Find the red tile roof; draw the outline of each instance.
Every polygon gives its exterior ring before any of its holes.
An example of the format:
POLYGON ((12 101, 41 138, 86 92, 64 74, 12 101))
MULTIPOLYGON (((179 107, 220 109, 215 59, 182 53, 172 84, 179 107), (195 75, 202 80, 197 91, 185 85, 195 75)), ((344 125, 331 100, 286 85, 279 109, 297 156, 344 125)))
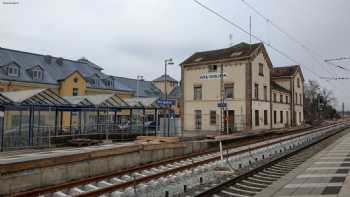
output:
POLYGON ((292 65, 294 66, 278 67, 274 67, 272 71, 272 77, 290 77, 294 75, 300 68, 300 66, 298 65, 292 65))
POLYGON ((185 64, 200 63, 225 59, 238 59, 248 57, 259 47, 264 45, 262 43, 248 44, 243 42, 238 44, 231 47, 222 49, 207 51, 197 52, 195 53, 183 62, 180 64, 184 65, 185 64))
POLYGON ((289 93, 291 92, 287 89, 283 87, 276 83, 277 82, 272 81, 271 84, 272 89, 275 90, 282 92, 289 93))

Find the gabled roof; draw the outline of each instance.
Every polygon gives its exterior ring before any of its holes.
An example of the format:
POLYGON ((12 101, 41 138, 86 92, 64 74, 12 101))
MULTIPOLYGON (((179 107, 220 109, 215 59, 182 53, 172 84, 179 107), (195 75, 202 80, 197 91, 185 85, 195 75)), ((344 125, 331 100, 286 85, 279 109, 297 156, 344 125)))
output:
MULTIPOLYGON (((0 80, 22 81, 25 82, 33 82, 32 77, 26 70, 36 65, 38 65, 42 67, 45 73, 44 79, 39 82, 35 81, 38 83, 51 84, 58 85, 60 79, 64 79, 72 73, 78 70, 80 74, 86 78, 95 74, 101 79, 111 76, 101 72, 102 68, 91 62, 85 58, 78 61, 45 55, 38 54, 15 50, 10 49, 0 48, 0 67, 7 65, 10 63, 15 62, 21 67, 20 71, 19 76, 15 78, 7 75, 5 72, 0 72, 0 80)), ((108 89, 122 91, 133 91, 124 85, 119 83, 113 83, 113 87, 108 87, 103 83, 99 83, 97 87, 87 82, 87 87, 95 88, 108 89)))
POLYGON ((181 86, 176 86, 168 95, 168 97, 172 99, 176 99, 181 97, 181 86))
POLYGON ((290 77, 294 77, 297 72, 301 72, 300 73, 302 80, 304 80, 302 72, 300 65, 291 65, 293 66, 276 67, 273 68, 272 72, 272 76, 273 78, 290 77))
POLYGON ((1 95, 11 101, 11 102, 23 105, 38 105, 59 106, 70 105, 70 103, 66 100, 59 96, 51 90, 49 89, 33 89, 31 90, 26 90, 9 92, 5 92, 1 93, 1 95))
POLYGON ((96 69, 101 71, 102 69, 103 71, 103 68, 92 62, 87 59, 88 58, 83 57, 77 60, 77 61, 86 63, 90 65, 92 67, 96 69))
POLYGON ((272 81, 271 84, 272 90, 274 90, 286 93, 290 93, 290 91, 276 83, 277 82, 272 81))
POLYGON ((69 102, 74 105, 90 106, 91 106, 94 104, 90 102, 87 98, 80 96, 68 96, 63 98, 65 99, 69 102))
POLYGON ((151 98, 146 98, 138 97, 140 98, 134 97, 132 98, 128 98, 124 99, 125 101, 126 102, 127 102, 129 106, 138 107, 159 107, 159 105, 157 103, 158 98, 155 97, 151 98))
POLYGON ((76 96, 63 97, 74 104, 87 105, 91 104, 92 105, 96 106, 111 107, 127 107, 128 105, 126 102, 116 95, 114 94, 98 94, 94 95, 76 96))
POLYGON ((254 51, 263 45, 262 43, 248 44, 244 42, 238 44, 231 47, 222 49, 207 51, 197 52, 184 61, 181 65, 202 63, 226 59, 230 59, 234 60, 239 59, 244 59, 249 57, 252 55, 254 51))
MULTIPOLYGON (((153 80, 153 82, 164 82, 165 78, 165 75, 164 74, 159 77, 153 80)), ((178 82, 178 81, 167 74, 166 76, 166 80, 172 82, 178 82)))
POLYGON ((162 94, 160 90, 150 81, 133 79, 129 78, 121 77, 114 77, 117 83, 125 85, 128 88, 135 92, 135 96, 138 89, 138 96, 141 97, 162 97, 162 94))

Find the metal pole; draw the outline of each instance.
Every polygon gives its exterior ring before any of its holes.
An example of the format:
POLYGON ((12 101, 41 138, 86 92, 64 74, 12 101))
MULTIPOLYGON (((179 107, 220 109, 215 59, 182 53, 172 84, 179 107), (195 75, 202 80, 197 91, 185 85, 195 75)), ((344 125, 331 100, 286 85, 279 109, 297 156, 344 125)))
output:
MULTIPOLYGON (((49 148, 51 148, 51 128, 49 124, 49 131, 47 132, 49 132, 48 136, 48 140, 49 148)), ((48 117, 50 117, 51 113, 51 107, 49 107, 49 113, 48 117)))
POLYGON ((228 114, 229 116, 228 109, 227 107, 226 109, 226 119, 225 117, 226 125, 226 134, 229 135, 229 126, 228 128, 229 124, 228 126, 229 121, 228 123, 229 119, 229 118, 228 114))
MULTIPOLYGON (((223 74, 223 64, 221 64, 220 69, 220 91, 221 103, 224 103, 224 89, 223 85, 224 87, 223 74)), ((224 132, 223 127, 224 125, 224 121, 223 123, 224 119, 223 108, 221 105, 221 122, 220 133, 223 134, 224 132)))
POLYGON ((131 131, 132 127, 132 119, 133 113, 133 109, 130 109, 129 116, 129 123, 130 121, 129 125, 130 124, 129 128, 131 131))
POLYGON ((99 132, 100 127, 99 123, 100 125, 100 112, 98 107, 97 112, 97 120, 96 118, 97 126, 97 132, 99 132))
POLYGON ((249 20, 249 31, 250 41, 250 45, 252 41, 252 32, 251 34, 252 30, 252 19, 251 21, 252 17, 250 15, 249 20))
POLYGON ((54 132, 55 132, 55 136, 57 136, 57 131, 58 117, 58 111, 56 107, 55 112, 55 124, 54 122, 55 127, 54 132))
POLYGON ((1 150, 0 152, 3 152, 4 150, 4 132, 5 116, 5 110, 0 112, 2 112, 1 116, 2 114, 2 117, 0 117, 1 119, 1 131, 0 129, 1 135, 1 150))
POLYGON ((155 134, 157 137, 158 125, 158 118, 159 114, 157 109, 155 109, 155 123, 156 121, 155 125, 156 129, 155 127, 155 134))
POLYGON ((344 120, 345 117, 345 105, 343 101, 342 106, 342 114, 344 120))
POLYGON ((142 119, 143 123, 142 121, 143 126, 142 131, 143 129, 143 135, 145 135, 145 108, 143 108, 143 118, 142 119))
MULTIPOLYGON (((71 136, 72 134, 72 111, 70 111, 70 120, 69 129, 71 136)), ((73 135, 74 137, 74 134, 73 135)))
MULTIPOLYGON (((320 94, 318 94, 317 101, 318 116, 319 121, 321 121, 321 117, 320 104, 320 94)), ((295 122, 297 121, 296 119, 295 122)))
MULTIPOLYGON (((167 60, 165 60, 165 69, 164 84, 165 97, 166 103, 168 99, 167 86, 167 60)), ((169 123, 170 119, 169 114, 169 106, 167 109, 167 134, 168 138, 170 135, 170 127, 169 123)), ((168 104, 167 105, 168 107, 168 104)))
POLYGON ((33 110, 34 110, 32 106, 29 108, 29 131, 28 135, 29 139, 28 140, 28 144, 29 146, 32 145, 32 141, 31 137, 32 139, 33 125, 33 110))
POLYGON ((106 132, 106 141, 110 140, 109 139, 109 130, 110 126, 109 128, 110 123, 109 118, 109 109, 107 106, 107 119, 106 117, 107 121, 107 128, 105 128, 106 130, 105 134, 106 132))
POLYGON ((219 144, 220 150, 220 157, 222 161, 223 159, 223 149, 222 142, 221 140, 219 144))

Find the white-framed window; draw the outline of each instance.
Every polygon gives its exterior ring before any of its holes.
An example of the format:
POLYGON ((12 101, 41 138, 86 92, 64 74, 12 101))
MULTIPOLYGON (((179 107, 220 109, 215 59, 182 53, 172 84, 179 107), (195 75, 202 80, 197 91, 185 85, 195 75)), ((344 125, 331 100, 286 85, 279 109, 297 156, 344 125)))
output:
POLYGON ((73 80, 74 84, 77 84, 79 80, 78 78, 74 78, 73 80))
POLYGON ((264 72, 263 65, 262 63, 259 63, 259 74, 260 76, 264 76, 264 72))
POLYGON ((216 125, 216 112, 217 111, 214 110, 210 111, 210 125, 216 125))
POLYGON ((113 81, 109 79, 110 80, 107 80, 105 81, 105 85, 108 87, 112 87, 113 85, 113 81))
POLYGON ((79 94, 79 89, 77 88, 73 88, 72 92, 72 96, 78 96, 79 94))
POLYGON ((12 76, 16 77, 19 76, 19 68, 15 65, 9 65, 7 69, 7 72, 8 76, 12 76))
POLYGON ((94 86, 98 86, 98 79, 94 78, 91 78, 90 81, 91 85, 94 86))
POLYGON ((43 74, 42 70, 38 69, 36 69, 32 71, 32 78, 35 80, 42 80, 43 76, 43 74))
POLYGON ((230 84, 224 84, 224 97, 226 98, 233 99, 234 97, 234 84, 232 83, 228 83, 230 84))
POLYGON ((208 72, 217 72, 217 70, 218 66, 216 65, 209 65, 208 68, 208 72))
POLYGON ((202 114, 201 110, 196 110, 194 111, 195 119, 195 129, 199 130, 200 129, 202 128, 202 114))

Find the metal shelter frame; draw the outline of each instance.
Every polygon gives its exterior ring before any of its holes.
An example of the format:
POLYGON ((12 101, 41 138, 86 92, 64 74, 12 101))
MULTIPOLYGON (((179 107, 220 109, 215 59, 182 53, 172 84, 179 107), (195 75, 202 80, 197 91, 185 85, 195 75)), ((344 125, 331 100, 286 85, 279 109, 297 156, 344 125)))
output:
MULTIPOLYGON (((88 129, 92 129, 96 133, 103 134, 108 141, 109 135, 121 130, 118 126, 117 117, 117 112, 128 110, 130 118, 130 125, 132 125, 132 117, 135 110, 142 110, 142 133, 138 132, 134 133, 136 135, 140 134, 145 135, 145 110, 154 110, 155 117, 157 122, 157 114, 158 110, 164 107, 157 105, 156 98, 140 98, 137 100, 134 98, 124 100, 114 94, 108 94, 80 96, 60 97, 55 92, 50 89, 35 89, 21 91, 0 93, 0 152, 13 147, 11 146, 22 148, 38 146, 51 146, 51 139, 58 137, 78 136, 88 134, 88 129), (9 120, 11 115, 10 112, 16 112, 18 128, 10 129, 5 126, 12 124, 13 120, 9 120), (86 123, 90 121, 85 119, 87 113, 95 114, 95 122, 91 122, 95 127, 88 128, 86 123), (73 115, 78 117, 78 128, 73 128, 73 115), (52 122, 50 126, 44 125, 40 125, 44 118, 52 122), (64 128, 63 121, 69 117, 69 124, 68 128, 64 128), (81 123, 84 119, 84 124, 81 123), (103 121, 107 118, 107 121, 103 121)), ((124 129, 124 133, 129 135, 133 134, 131 128, 124 129)))

